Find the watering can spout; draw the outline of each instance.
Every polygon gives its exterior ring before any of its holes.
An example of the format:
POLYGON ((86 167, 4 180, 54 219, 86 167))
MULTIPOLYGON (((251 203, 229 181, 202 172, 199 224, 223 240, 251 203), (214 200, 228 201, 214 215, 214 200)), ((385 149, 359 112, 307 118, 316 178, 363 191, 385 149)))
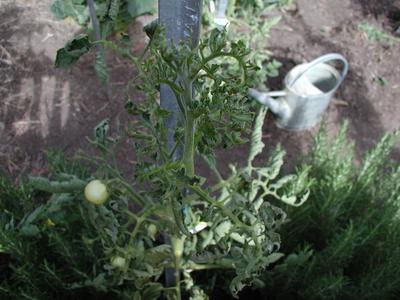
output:
POLYGON ((251 88, 248 93, 251 97, 255 98, 258 102, 266 106, 279 118, 284 118, 290 113, 288 105, 283 101, 272 98, 273 97, 281 97, 285 95, 285 93, 283 92, 276 92, 264 93, 252 88, 251 88))

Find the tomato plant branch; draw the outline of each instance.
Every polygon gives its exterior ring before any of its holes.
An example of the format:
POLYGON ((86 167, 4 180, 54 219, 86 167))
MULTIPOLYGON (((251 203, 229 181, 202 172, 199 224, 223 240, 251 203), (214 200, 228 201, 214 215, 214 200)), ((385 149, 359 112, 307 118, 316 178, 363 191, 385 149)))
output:
MULTIPOLYGON (((95 8, 94 1, 95 0, 87 0, 87 3, 89 10, 90 17, 94 33, 95 38, 96 40, 100 40, 101 38, 101 34, 100 27, 95 8)), ((98 44, 97 47, 97 51, 104 61, 104 63, 107 70, 107 64, 105 56, 104 46, 102 44, 98 44)), ((106 83, 106 87, 108 99, 111 100, 112 95, 111 92, 111 88, 110 83, 107 79, 106 83)))
POLYGON ((218 52, 220 53, 215 53, 208 56, 208 57, 204 58, 201 64, 192 74, 190 78, 193 80, 197 79, 199 75, 201 70, 204 70, 208 63, 217 58, 222 57, 231 57, 235 59, 239 64, 242 70, 242 79, 244 82, 247 78, 247 70, 245 62, 241 58, 234 54, 229 52, 222 52, 224 53, 218 52))
POLYGON ((214 263, 202 264, 196 263, 191 261, 186 264, 185 267, 190 270, 197 271, 215 269, 234 269, 235 267, 233 261, 229 260, 225 259, 227 260, 220 260, 222 261, 218 263, 214 263))
POLYGON ((194 142, 195 123, 195 119, 191 116, 188 116, 186 120, 185 126, 184 145, 183 159, 182 160, 185 167, 186 173, 187 176, 192 177, 195 175, 194 162, 195 147, 194 142))
POLYGON ((122 57, 125 58, 129 59, 131 63, 132 63, 137 67, 139 67, 140 63, 138 59, 133 55, 131 54, 129 50, 120 48, 113 42, 105 40, 98 40, 91 42, 92 45, 96 45, 100 44, 105 46, 105 47, 114 51, 122 57))
POLYGON ((222 203, 213 199, 206 193, 198 187, 196 186, 190 185, 189 188, 198 195, 200 196, 200 198, 212 205, 219 208, 222 212, 225 215, 231 219, 237 226, 247 230, 252 230, 252 227, 244 223, 229 209, 222 203))
POLYGON ((183 93, 183 102, 186 108, 185 124, 184 137, 184 148, 182 160, 184 164, 187 176, 192 177, 195 175, 194 163, 195 149, 194 137, 196 124, 196 120, 195 119, 189 110, 193 100, 193 95, 192 82, 187 78, 183 78, 183 84, 184 88, 183 93))
POLYGON ((176 297, 179 300, 181 299, 180 280, 180 275, 182 267, 182 262, 181 262, 184 246, 185 236, 178 236, 175 235, 171 236, 171 242, 174 260, 175 276, 176 297))

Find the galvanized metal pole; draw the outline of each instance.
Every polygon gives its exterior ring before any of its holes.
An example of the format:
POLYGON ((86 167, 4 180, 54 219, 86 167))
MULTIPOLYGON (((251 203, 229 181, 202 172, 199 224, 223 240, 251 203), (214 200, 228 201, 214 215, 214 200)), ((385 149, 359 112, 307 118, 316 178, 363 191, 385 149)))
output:
MULTIPOLYGON (((171 41, 175 45, 182 41, 189 43, 194 46, 198 44, 200 36, 200 27, 202 7, 202 0, 158 0, 159 21, 165 28, 167 40, 171 41)), ((175 144, 174 137, 174 130, 178 122, 180 111, 174 94, 168 85, 161 85, 160 90, 160 103, 162 107, 170 112, 170 115, 166 122, 166 126, 168 131, 168 149, 172 150, 175 144)), ((171 286, 175 285, 175 269, 166 269, 166 285, 171 286)), ((175 152, 174 158, 175 160, 179 159, 182 154, 182 149, 178 148, 175 152)), ((166 236, 164 238, 168 241, 170 237, 166 236)))

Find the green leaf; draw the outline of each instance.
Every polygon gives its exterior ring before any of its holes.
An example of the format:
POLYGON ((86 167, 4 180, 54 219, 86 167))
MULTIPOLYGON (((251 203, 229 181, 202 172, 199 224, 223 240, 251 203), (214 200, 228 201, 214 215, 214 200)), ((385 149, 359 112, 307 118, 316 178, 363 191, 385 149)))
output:
POLYGON ((55 16, 59 19, 64 19, 70 17, 74 19, 79 25, 84 25, 89 19, 89 11, 86 5, 86 1, 82 0, 55 0, 51 7, 51 10, 55 16))
POLYGON ((109 125, 109 118, 102 120, 94 129, 95 142, 97 146, 99 146, 101 150, 106 150, 108 146, 112 143, 112 139, 108 137, 109 125))
POLYGON ((107 65, 105 59, 104 51, 99 51, 96 53, 95 64, 95 70, 97 75, 103 83, 106 83, 108 80, 108 72, 107 65))
POLYGON ((120 1, 118 0, 107 0, 107 7, 101 18, 100 24, 101 32, 101 39, 106 40, 109 35, 115 30, 115 25, 119 19, 120 7, 120 1))
POLYGON ((211 231, 204 230, 200 233, 203 239, 202 243, 201 244, 201 248, 204 249, 213 241, 214 236, 214 232, 212 231, 211 231))
POLYGON ((37 207, 34 211, 29 214, 25 215, 23 219, 21 221, 19 225, 20 229, 20 233, 25 236, 31 237, 39 235, 40 231, 38 227, 32 223, 36 221, 44 211, 45 208, 44 205, 40 205, 42 206, 37 207))
POLYGON ((388 82, 385 77, 381 76, 378 76, 374 78, 374 81, 381 85, 382 86, 384 86, 388 84, 388 82))
POLYGON ((366 186, 374 178, 380 169, 382 169, 389 156, 400 137, 400 130, 398 130, 393 133, 385 135, 381 140, 373 149, 369 151, 364 160, 359 176, 359 181, 362 181, 366 186))
POLYGON ((133 296, 133 300, 142 300, 142 298, 139 291, 136 291, 133 296))
POLYGON ((171 206, 175 219, 176 224, 180 231, 187 236, 189 236, 191 235, 186 226, 184 222, 184 218, 182 210, 182 205, 175 198, 171 198, 170 200, 171 202, 171 206))
POLYGON ((226 220, 222 222, 215 228, 215 233, 218 239, 220 239, 226 236, 230 231, 232 227, 232 224, 230 220, 226 220))
POLYGON ((23 223, 29 224, 35 221, 44 210, 44 206, 42 205, 38 207, 35 210, 27 216, 26 219, 24 217, 23 223))
POLYGON ((246 285, 243 281, 241 277, 242 276, 236 276, 231 282, 229 286, 229 288, 232 294, 232 296, 238 299, 238 295, 237 295, 246 285))
POLYGON ((260 107, 260 109, 255 121, 251 142, 250 151, 248 159, 248 166, 251 167, 252 163, 252 162, 257 155, 261 153, 265 145, 262 141, 262 128, 267 111, 267 108, 263 107, 260 107))
POLYGON ((76 177, 74 177, 67 181, 50 181, 49 179, 42 177, 37 177, 29 176, 29 182, 35 189, 51 193, 64 193, 73 192, 79 190, 83 191, 83 190, 87 183, 85 181, 81 180, 76 177))
POLYGON ((149 283, 143 292, 143 294, 142 298, 148 300, 158 300, 161 295, 162 289, 163 291, 163 286, 159 283, 149 283))
POLYGON ((146 25, 145 25, 143 29, 147 36, 151 39, 152 39, 156 31, 159 27, 158 19, 154 20, 150 23, 146 25))
POLYGON ((169 245, 163 244, 150 249, 146 250, 145 257, 145 261, 150 263, 154 265, 158 265, 160 264, 164 261, 169 259, 171 254, 171 248, 169 245))
POLYGON ((132 18, 134 18, 141 15, 148 14, 153 14, 155 10, 155 1, 153 0, 145 0, 147 1, 139 0, 128 0, 128 12, 132 18))
POLYGON ((109 3, 109 8, 107 14, 107 15, 112 21, 116 21, 117 18, 119 13, 119 9, 120 5, 119 0, 110 0, 109 3))
POLYGON ((274 179, 278 176, 282 166, 284 162, 283 158, 286 152, 281 149, 280 145, 278 145, 275 150, 273 154, 271 156, 268 161, 267 167, 258 168, 257 171, 260 175, 265 177, 270 180, 274 179))
POLYGON ((39 235, 40 231, 38 227, 36 225, 28 224, 26 225, 24 225, 20 230, 20 234, 24 236, 30 237, 34 237, 39 235))
POLYGON ((94 288, 98 291, 106 292, 107 290, 107 281, 105 277, 106 277, 104 273, 101 273, 91 280, 86 280, 85 282, 85 286, 94 288))
POLYGON ((64 19, 68 17, 73 17, 81 26, 89 20, 89 15, 87 7, 84 1, 59 0, 55 0, 51 6, 51 10, 58 19, 64 19))
POLYGON ((284 257, 284 254, 283 253, 275 252, 277 253, 273 253, 268 256, 266 260, 267 263, 270 264, 277 262, 280 258, 284 257))
POLYGON ((67 43, 65 47, 58 50, 56 58, 55 65, 58 68, 65 68, 69 67, 75 63, 78 59, 89 51, 91 47, 91 44, 87 35, 80 35, 71 41, 67 43))

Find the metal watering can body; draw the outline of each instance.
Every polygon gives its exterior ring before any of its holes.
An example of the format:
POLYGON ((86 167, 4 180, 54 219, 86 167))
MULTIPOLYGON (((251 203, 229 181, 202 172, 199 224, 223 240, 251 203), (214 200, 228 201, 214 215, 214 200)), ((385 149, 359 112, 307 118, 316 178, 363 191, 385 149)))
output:
POLYGON ((253 89, 249 89, 249 95, 255 98, 262 104, 268 106, 275 116, 277 126, 284 129, 297 131, 311 128, 319 122, 331 99, 338 88, 344 79, 348 71, 348 62, 341 54, 327 54, 309 63, 299 65, 292 69, 286 76, 284 80, 285 89, 282 91, 263 93, 253 89), (333 67, 325 63, 334 60, 342 61, 343 67, 341 74, 333 67))

